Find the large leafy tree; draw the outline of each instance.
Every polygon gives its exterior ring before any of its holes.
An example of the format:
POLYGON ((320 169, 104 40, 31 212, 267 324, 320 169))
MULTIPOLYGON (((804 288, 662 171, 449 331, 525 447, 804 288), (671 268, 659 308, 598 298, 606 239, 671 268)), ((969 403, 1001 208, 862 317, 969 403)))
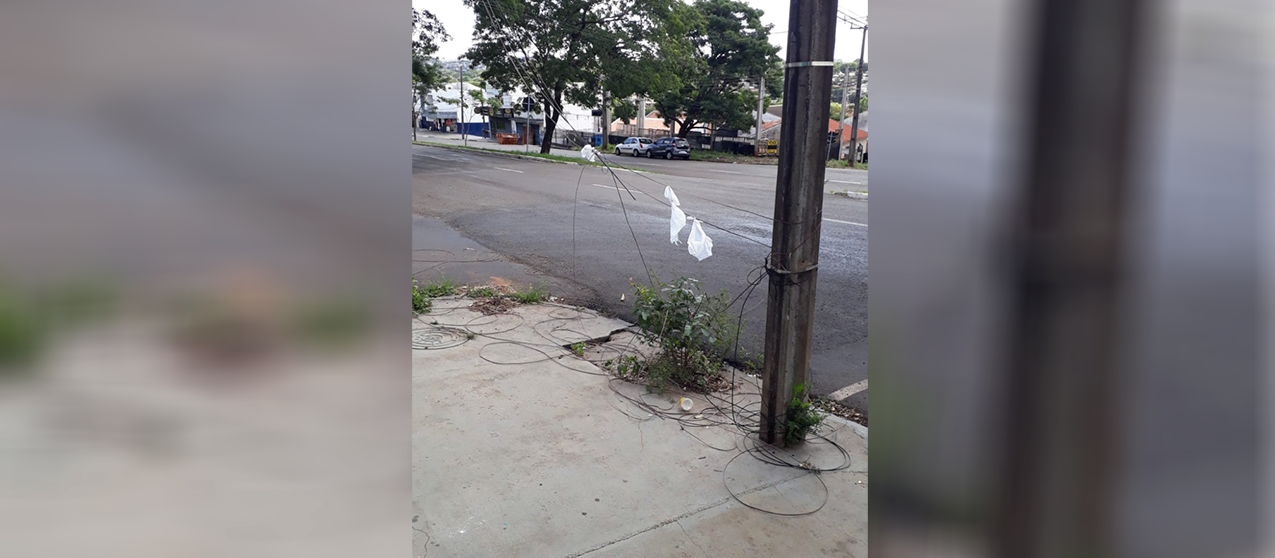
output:
POLYGON ((677 134, 683 138, 697 125, 707 123, 720 127, 747 129, 755 120, 756 100, 755 85, 760 77, 765 77, 768 96, 781 95, 783 74, 778 55, 779 47, 770 43, 769 36, 772 26, 761 24, 763 12, 739 0, 697 0, 693 5, 695 13, 680 44, 670 43, 679 50, 664 49, 664 57, 678 69, 680 77, 675 87, 666 89, 653 96, 657 108, 670 126, 676 122, 677 134))
POLYGON ((412 39, 412 75, 414 92, 421 94, 436 89, 445 81, 445 76, 433 58, 439 47, 439 42, 450 39, 443 26, 432 13, 426 10, 413 10, 412 39))
POLYGON ((517 88, 534 93, 545 115, 542 153, 549 153, 552 138, 561 116, 561 108, 566 102, 593 107, 601 106, 601 91, 608 90, 613 98, 646 92, 670 79, 676 70, 656 63, 660 45, 680 31, 670 25, 678 22, 675 16, 686 12, 686 6, 675 0, 464 0, 475 12, 474 44, 466 56, 472 61, 486 67, 482 77, 500 89, 510 90, 517 88))

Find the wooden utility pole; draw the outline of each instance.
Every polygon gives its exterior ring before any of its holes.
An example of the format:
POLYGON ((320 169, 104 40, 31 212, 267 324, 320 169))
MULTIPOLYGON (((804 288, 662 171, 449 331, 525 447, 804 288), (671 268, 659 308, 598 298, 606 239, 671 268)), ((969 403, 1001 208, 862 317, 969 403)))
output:
POLYGON ((864 59, 866 51, 866 35, 868 28, 865 24, 862 29, 861 55, 857 64, 856 79, 856 90, 854 100, 854 114, 852 122, 852 126, 850 152, 850 160, 852 168, 854 164, 857 146, 859 112, 863 68, 865 64, 864 59))
POLYGON ((1156 21, 1156 3, 1143 0, 1036 0, 1023 69, 1031 86, 1026 95, 1022 151, 1026 159, 1004 237, 1013 241, 1007 262, 1005 348, 996 384, 1005 386, 998 399, 1000 467, 988 476, 999 485, 988 556, 995 558, 1053 558, 1119 555, 1122 529, 1117 529, 1121 500, 1119 458, 1128 451, 1119 438, 1128 415, 1122 404, 1126 341, 1121 312, 1127 308, 1123 281, 1127 274, 1130 218, 1126 197, 1134 193, 1131 173, 1137 166, 1138 65, 1148 26, 1156 21), (1086 141, 1077 141, 1067 132, 1085 121, 1086 141))
POLYGON ((758 83, 758 94, 757 111, 755 135, 755 156, 761 156, 765 154, 763 141, 761 136, 762 132, 764 104, 765 86, 765 79, 761 76, 758 83))
POLYGON ((788 406, 798 385, 810 387, 809 370, 820 237, 823 194, 837 5, 836 0, 813 2, 791 0, 783 110, 771 254, 767 263, 769 282, 767 306, 760 435, 762 441, 773 444, 782 443, 788 406))

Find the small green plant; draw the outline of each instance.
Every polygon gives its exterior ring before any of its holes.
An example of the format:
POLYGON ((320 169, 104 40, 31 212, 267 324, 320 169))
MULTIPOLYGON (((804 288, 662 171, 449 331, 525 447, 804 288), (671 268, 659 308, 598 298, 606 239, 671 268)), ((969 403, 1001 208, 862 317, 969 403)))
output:
POLYGON ((413 278, 412 293, 412 309, 415 314, 424 314, 429 312, 432 307, 432 302, 430 298, 426 293, 425 289, 421 288, 417 280, 413 278))
POLYGON ((586 348, 586 344, 582 342, 578 343, 575 343, 570 346, 571 350, 580 357, 584 357, 584 351, 586 348))
POLYGON ((615 372, 617 377, 625 380, 634 379, 642 375, 645 363, 635 355, 624 355, 616 359, 609 359, 603 363, 603 368, 615 372))
POLYGON ((457 285, 449 279, 442 278, 437 281, 432 283, 426 284, 422 289, 427 297, 433 298, 452 295, 456 293, 457 289, 457 285))
POLYGON ((722 361, 713 350, 732 338, 734 322, 725 312, 728 304, 728 295, 724 291, 718 295, 705 295, 696 279, 680 278, 671 283, 648 287, 635 284, 635 313, 645 341, 660 348, 660 354, 646 366, 648 384, 661 390, 669 383, 683 388, 709 392, 720 379, 722 361))
POLYGON ((467 295, 472 298, 494 298, 500 295, 493 287, 487 286, 482 286, 471 288, 467 291, 467 295))
POLYGON ((795 445, 805 440, 810 430, 819 425, 823 419, 815 410, 814 406, 807 398, 804 384, 797 384, 793 390, 793 396, 788 406, 784 426, 784 443, 786 447, 795 445))
POLYGON ((547 298, 547 292, 541 287, 537 287, 531 284, 526 291, 515 291, 508 296, 513 299, 525 304, 538 304, 547 298))
POLYGON ((443 278, 436 282, 422 285, 413 277, 412 294, 412 306, 414 314, 421 314, 428 313, 432 307, 432 298, 452 295, 457 292, 457 285, 449 279, 443 278))

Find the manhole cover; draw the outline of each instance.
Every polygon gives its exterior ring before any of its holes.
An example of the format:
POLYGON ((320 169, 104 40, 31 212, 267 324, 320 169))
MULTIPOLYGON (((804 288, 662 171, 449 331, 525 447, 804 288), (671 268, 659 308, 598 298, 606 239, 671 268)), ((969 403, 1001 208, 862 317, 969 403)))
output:
POLYGON ((458 346, 465 343, 468 339, 467 334, 463 331, 451 328, 439 327, 413 330, 412 337, 413 349, 424 350, 444 349, 458 346))

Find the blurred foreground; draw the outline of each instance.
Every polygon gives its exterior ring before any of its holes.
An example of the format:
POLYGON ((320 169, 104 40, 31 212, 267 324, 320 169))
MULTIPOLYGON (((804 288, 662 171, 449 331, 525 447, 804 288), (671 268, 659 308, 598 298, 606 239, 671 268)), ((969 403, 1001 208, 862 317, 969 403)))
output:
POLYGON ((0 511, 0 556, 407 556, 410 552, 410 399, 406 336, 395 337, 407 310, 409 147, 397 139, 407 107, 405 6, 306 4, 283 2, 177 3, 131 1, 22 3, 0 6, 0 286, 0 511), (338 40, 315 41, 317 29, 340 29, 338 40))
POLYGON ((983 2, 912 1, 874 6, 874 183, 870 367, 873 390, 872 556, 1117 557, 1164 558, 1256 556, 1267 531, 1264 498, 1272 484, 1262 449, 1261 385, 1269 342, 1264 324, 1269 204, 1270 12, 1268 4, 1247 1, 983 2))

